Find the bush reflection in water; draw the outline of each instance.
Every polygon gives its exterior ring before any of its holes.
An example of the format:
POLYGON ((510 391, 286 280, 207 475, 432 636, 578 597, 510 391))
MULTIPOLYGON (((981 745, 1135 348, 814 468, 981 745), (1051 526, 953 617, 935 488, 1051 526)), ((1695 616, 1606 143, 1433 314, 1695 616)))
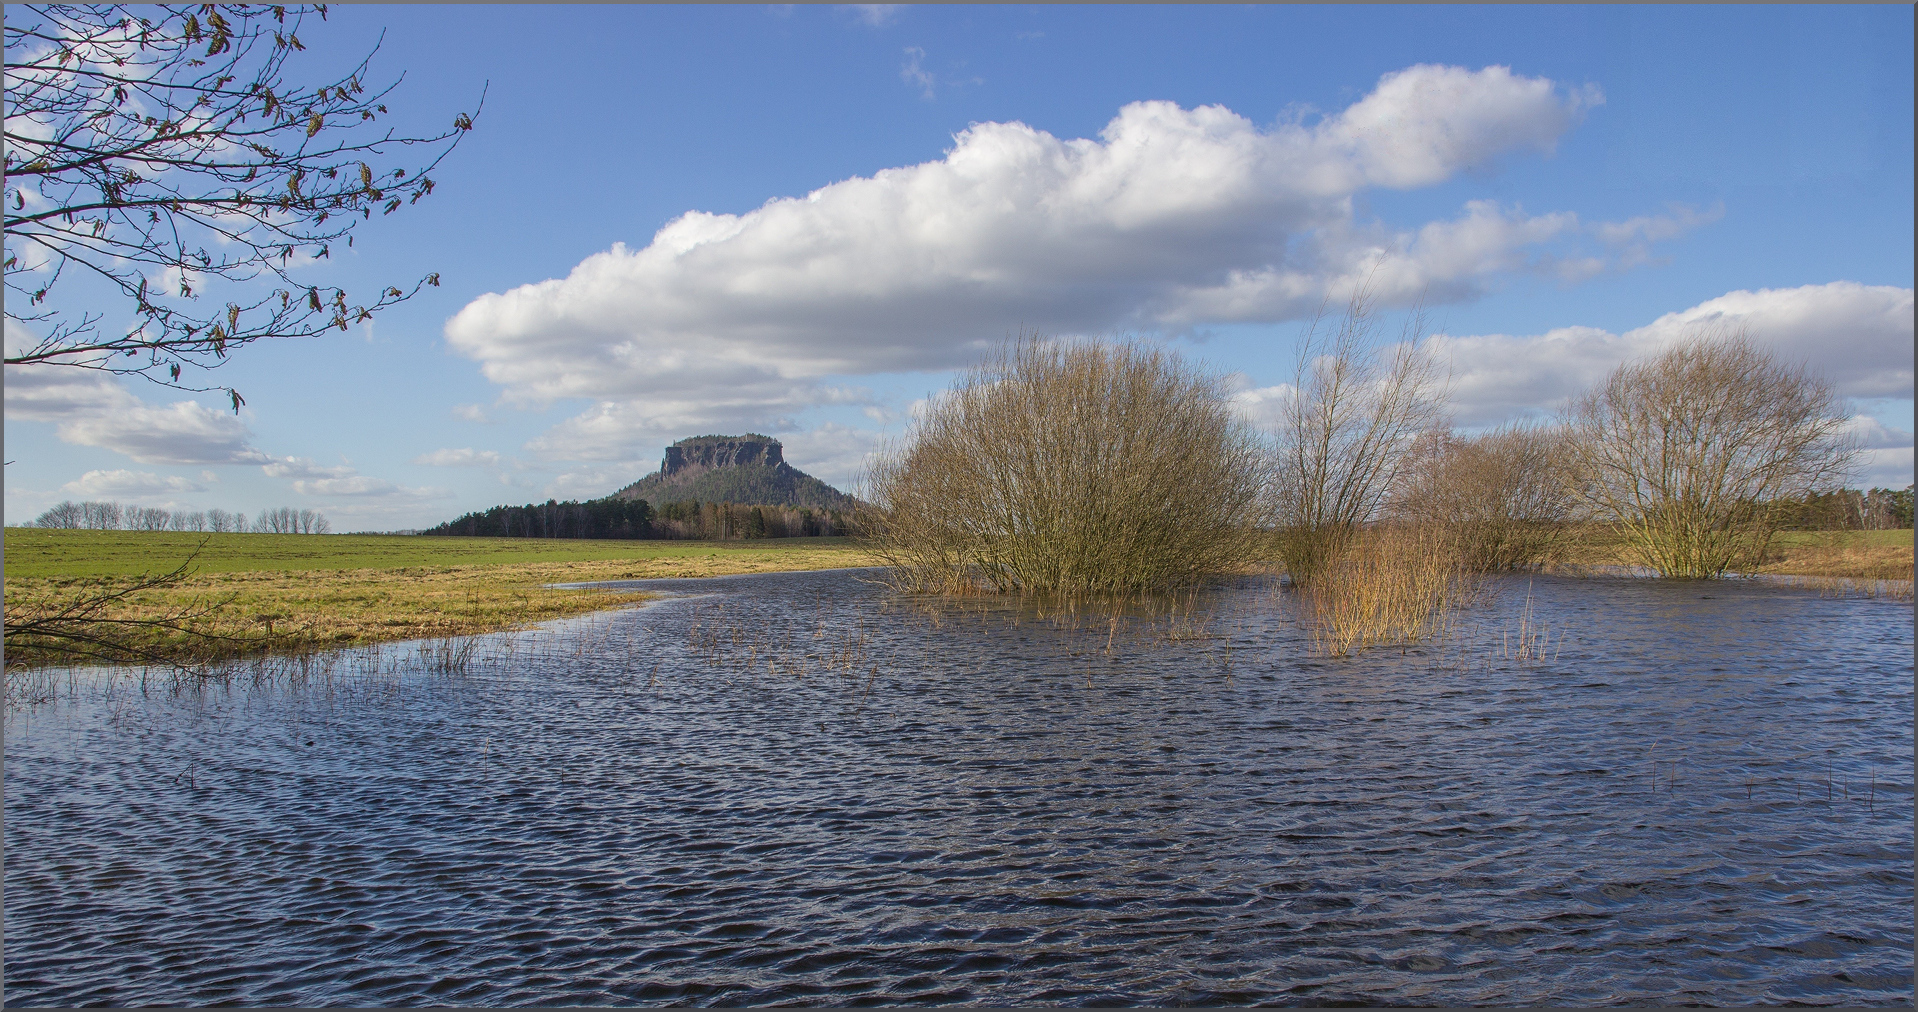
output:
POLYGON ((1909 1003, 1912 995, 1912 622, 1910 605, 1756 583, 1504 580, 1437 646, 1322 658, 1273 586, 1252 580, 1149 613, 1049 612, 986 598, 933 607, 897 600, 846 572, 660 583, 692 596, 513 636, 240 667, 206 686, 53 678, 8 713, 5 794, 6 989, 8 1003, 1044 1003, 1909 1003))

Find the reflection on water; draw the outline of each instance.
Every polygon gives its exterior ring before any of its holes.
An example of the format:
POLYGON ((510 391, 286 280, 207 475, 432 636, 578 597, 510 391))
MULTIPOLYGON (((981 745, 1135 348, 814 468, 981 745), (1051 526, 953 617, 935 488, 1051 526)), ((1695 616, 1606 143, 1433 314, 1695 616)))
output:
POLYGON ((186 694, 118 679, 9 714, 5 758, 5 985, 8 1004, 1278 1003, 1283 1004, 1909 1003, 1912 998, 1912 608, 1758 584, 1543 580, 1505 582, 1443 648, 1317 659, 1273 587, 1249 581, 1163 614, 1048 615, 990 600, 933 608, 902 603, 844 571, 670 583, 690 596, 485 642, 468 666, 388 649, 186 694), (1520 618, 1552 638, 1544 658, 1511 651, 1520 618))

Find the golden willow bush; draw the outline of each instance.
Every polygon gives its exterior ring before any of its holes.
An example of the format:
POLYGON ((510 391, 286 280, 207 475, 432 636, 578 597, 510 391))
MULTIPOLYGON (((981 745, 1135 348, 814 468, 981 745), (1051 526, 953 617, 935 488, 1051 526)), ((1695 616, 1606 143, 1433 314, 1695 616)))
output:
POLYGON ((1359 288, 1332 334, 1322 336, 1317 318, 1300 347, 1293 390, 1277 428, 1270 517, 1277 532, 1277 550, 1294 585, 1303 587, 1343 556, 1366 525, 1379 519, 1393 492, 1400 485, 1418 436, 1436 424, 1444 397, 1434 363, 1417 347, 1424 320, 1415 311, 1395 344, 1381 348, 1369 291, 1359 288))
POLYGON ((902 443, 882 455, 869 471, 863 530, 903 591, 942 594, 981 592, 1075 596, 1136 594, 1187 586, 1247 562, 1260 516, 1261 456, 1256 438, 1234 415, 1220 381, 1167 352, 1136 344, 1105 345, 1045 343, 1028 337, 971 370, 926 409, 902 443))
POLYGON ((1830 385, 1753 347, 1744 334, 1699 333, 1650 360, 1620 367, 1604 383, 1575 402, 1568 421, 1578 497, 1597 519, 1612 525, 1638 560, 1668 578, 1717 578, 1731 568, 1757 565, 1782 522, 1809 496, 1843 484, 1857 453, 1843 435, 1844 412, 1830 385))

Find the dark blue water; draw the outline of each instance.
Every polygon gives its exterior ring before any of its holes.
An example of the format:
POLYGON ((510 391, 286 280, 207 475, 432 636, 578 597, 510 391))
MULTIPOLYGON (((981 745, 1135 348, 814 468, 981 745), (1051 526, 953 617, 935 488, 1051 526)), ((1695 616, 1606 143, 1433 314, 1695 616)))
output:
POLYGON ((227 683, 184 689, 129 671, 42 686, 53 700, 11 710, 5 741, 5 995, 7 1004, 1328 1004, 1909 1004, 1913 998, 1912 606, 1754 584, 1540 579, 1530 584, 1534 659, 1514 657, 1528 581, 1504 581, 1442 647, 1316 657, 1286 598, 1257 581, 1223 589, 1176 615, 1048 615, 989 600, 936 608, 901 602, 843 571, 662 584, 702 594, 482 642, 465 664, 405 647, 236 669, 227 683))

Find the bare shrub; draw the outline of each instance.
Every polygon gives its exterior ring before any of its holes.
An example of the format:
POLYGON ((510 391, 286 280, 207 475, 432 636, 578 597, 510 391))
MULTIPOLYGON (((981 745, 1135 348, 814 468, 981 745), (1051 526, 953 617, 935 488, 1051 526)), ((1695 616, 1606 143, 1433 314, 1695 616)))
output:
POLYGON ((1843 412, 1831 387, 1801 367, 1787 367, 1753 346, 1743 333, 1702 332, 1648 361, 1622 366, 1603 384, 1574 403, 1569 418, 1578 479, 1575 489, 1597 518, 1612 525, 1640 561, 1668 578, 1717 578, 1731 568, 1758 564, 1788 512, 1815 492, 1842 486, 1857 452, 1842 436, 1843 412))
POLYGON ((1027 337, 970 371, 920 416, 903 443, 880 455, 866 479, 869 506, 860 521, 874 551, 887 561, 901 590, 932 593, 1127 594, 1181 586, 1242 565, 1247 559, 1260 499, 1260 456, 1256 439, 1233 415, 1220 383, 1164 351, 1136 345, 1061 345, 1027 337))
POLYGON ((122 507, 117 502, 97 501, 88 501, 80 504, 82 512, 82 528, 93 530, 120 530, 122 523, 122 507))
POLYGON ((1477 572, 1537 569, 1559 560, 1570 542, 1572 513, 1568 444, 1563 429, 1513 425, 1470 437, 1458 437, 1445 430, 1430 432, 1418 442, 1391 503, 1391 516, 1404 523, 1449 528, 1465 568, 1477 572))
POLYGON ((1377 518, 1398 480, 1417 435, 1431 428, 1441 406, 1442 389, 1432 361, 1416 347, 1423 328, 1422 314, 1415 312, 1392 347, 1378 347, 1378 324, 1368 292, 1362 288, 1353 295, 1334 333, 1323 339, 1318 334, 1323 317, 1315 320, 1299 352, 1293 394, 1279 427, 1273 510, 1279 553, 1295 586, 1303 586, 1344 553, 1364 524, 1377 518))
MULTIPOLYGON (((281 507, 273 509, 261 509, 251 528, 256 533, 295 534, 322 534, 330 532, 330 522, 321 514, 313 510, 299 510, 289 507, 281 507)), ((235 518, 238 523, 244 524, 244 515, 235 518)))
POLYGON ((164 508, 133 506, 127 506, 123 511, 126 525, 129 530, 146 531, 163 531, 167 529, 172 519, 172 513, 164 508))
POLYGON ((1361 530, 1348 539, 1339 557, 1325 561, 1300 593, 1317 650, 1331 656, 1345 656, 1358 649, 1383 645, 1406 646, 1443 635, 1454 607, 1471 591, 1457 545, 1444 525, 1380 524, 1361 530))
POLYGON ((78 529, 85 526, 86 514, 81 505, 68 500, 60 503, 40 515, 35 521, 36 526, 44 528, 67 529, 78 529))

